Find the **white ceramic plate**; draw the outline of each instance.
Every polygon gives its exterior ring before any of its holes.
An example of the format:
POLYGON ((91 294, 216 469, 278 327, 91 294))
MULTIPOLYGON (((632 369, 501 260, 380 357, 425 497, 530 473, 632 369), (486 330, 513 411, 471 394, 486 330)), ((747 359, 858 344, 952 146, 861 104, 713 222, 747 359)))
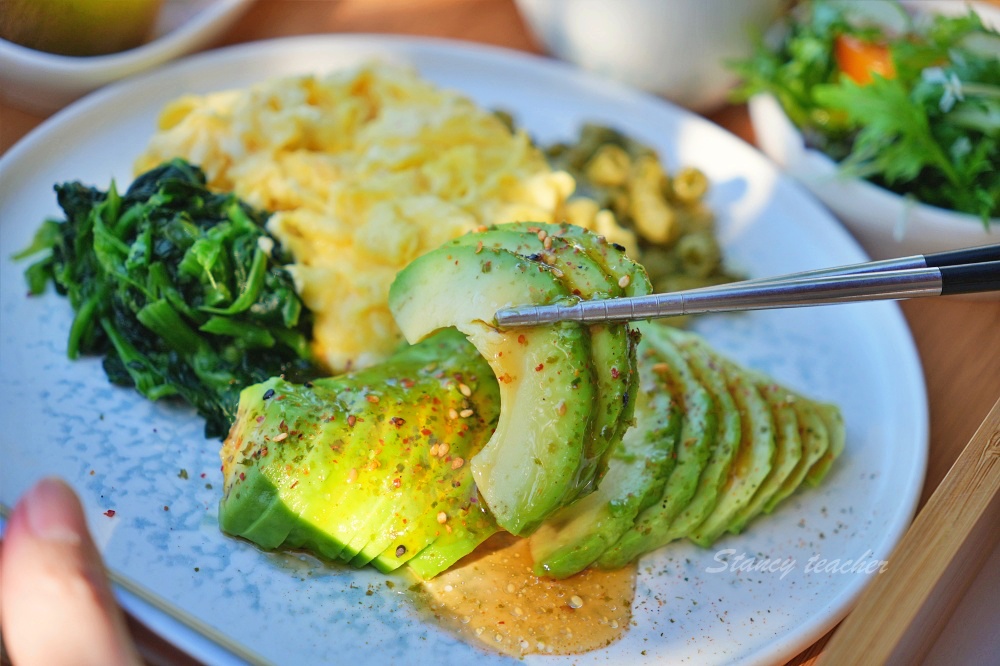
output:
MULTIPOLYGON (((12 252, 26 245, 43 217, 58 213, 52 183, 77 179, 105 188, 112 177, 123 187, 164 103, 180 94, 247 85, 265 77, 346 67, 375 57, 411 63, 431 81, 463 91, 485 106, 511 109, 539 140, 572 139, 583 120, 612 124, 657 147, 670 169, 684 163, 702 168, 714 184, 710 196, 731 265, 755 276, 865 260, 861 250, 823 209, 751 147, 693 114, 550 60, 468 44, 383 37, 337 36, 263 42, 203 54, 96 93, 51 119, 0 159, 0 417, 4 463, 0 469, 0 501, 9 506, 40 476, 59 473, 77 488, 110 568, 122 578, 122 601, 156 629, 209 662, 234 663, 240 661, 190 630, 245 648, 244 658, 281 663, 367 663, 375 655, 384 663, 500 663, 509 661, 455 641, 435 625, 422 621, 397 586, 390 592, 379 573, 328 568, 264 553, 220 534, 216 523, 221 484, 216 442, 203 438, 201 421, 185 409, 147 402, 133 392, 109 386, 97 359, 70 362, 63 356, 71 309, 55 294, 29 299, 12 252)), ((571 658, 527 658, 528 662, 591 664, 782 662, 813 642, 842 618, 871 575, 816 571, 817 557, 851 568, 847 560, 884 560, 910 521, 922 486, 927 450, 927 407, 922 371, 905 321, 893 303, 871 303, 702 318, 696 327, 721 350, 815 397, 841 404, 848 427, 848 448, 822 488, 799 493, 772 516, 707 551, 679 543, 642 560, 632 626, 624 639, 599 652, 571 658), (739 555, 793 562, 786 573, 733 570, 739 555)))
POLYGON ((0 81, 3 97, 13 104, 34 112, 50 113, 105 84, 151 68, 205 46, 243 14, 253 0, 164 0, 149 42, 124 52, 92 57, 73 57, 40 52, 0 39, 0 81))

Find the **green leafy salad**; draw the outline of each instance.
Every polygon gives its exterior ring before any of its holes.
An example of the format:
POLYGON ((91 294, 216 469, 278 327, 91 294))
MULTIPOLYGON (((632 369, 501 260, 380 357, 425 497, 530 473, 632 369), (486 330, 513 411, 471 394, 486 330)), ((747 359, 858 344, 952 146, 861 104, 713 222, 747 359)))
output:
POLYGON ((909 13, 895 1, 850 2, 818 1, 799 4, 792 13, 785 33, 777 44, 761 43, 751 58, 733 65, 744 81, 737 94, 744 99, 761 92, 775 96, 792 122, 802 131, 807 142, 840 163, 843 171, 924 203, 989 219, 1000 215, 1000 35, 973 12, 955 16, 909 13))

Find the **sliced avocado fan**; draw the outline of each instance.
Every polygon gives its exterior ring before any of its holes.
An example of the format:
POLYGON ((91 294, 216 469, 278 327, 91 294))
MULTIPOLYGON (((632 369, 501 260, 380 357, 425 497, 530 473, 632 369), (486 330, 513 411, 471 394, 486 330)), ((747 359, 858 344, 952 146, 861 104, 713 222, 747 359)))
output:
POLYGON ((304 548, 330 559, 339 558, 357 565, 370 563, 387 572, 420 557, 440 540, 463 546, 424 556, 424 572, 431 575, 451 565, 499 529, 479 499, 468 462, 479 451, 496 425, 500 402, 496 379, 477 351, 457 331, 444 331, 404 350, 380 366, 300 386, 276 377, 243 390, 236 419, 221 451, 225 484, 219 517, 222 530, 266 548, 304 548))
MULTIPOLYGON (((591 259, 589 251, 559 238, 569 225, 503 226, 475 233, 423 255, 400 272, 390 289, 389 306, 406 340, 416 342, 442 328, 454 327, 463 332, 488 362, 499 382, 501 409, 496 431, 471 464, 479 491, 500 526, 516 535, 530 534, 552 513, 593 489, 596 472, 605 466, 605 457, 630 420, 632 412, 628 384, 635 372, 635 358, 627 326, 595 328, 571 322, 501 331, 494 322, 495 311, 512 305, 564 303, 583 297, 599 298, 614 295, 633 281, 649 282, 641 266, 621 260, 622 272, 610 274, 591 259), (604 360, 614 358, 611 368, 594 362, 595 333, 604 360), (615 365, 628 364, 614 373, 615 365)), ((598 255, 606 241, 593 234, 576 236, 598 255)))
POLYGON ((512 223, 472 232, 422 256, 401 271, 390 289, 389 306, 409 344, 379 366, 298 386, 276 377, 242 391, 237 418, 220 452, 226 486, 219 513, 222 530, 266 548, 305 548, 325 558, 389 572, 405 565, 424 580, 443 572, 499 530, 529 537, 536 575, 564 578, 591 566, 616 568, 682 537, 704 547, 773 511, 803 485, 818 485, 844 450, 846 431, 838 407, 814 401, 718 354, 700 337, 659 323, 596 325, 569 323, 501 330, 493 319, 496 311, 507 306, 644 295, 652 291, 644 269, 600 236, 567 224, 512 223))

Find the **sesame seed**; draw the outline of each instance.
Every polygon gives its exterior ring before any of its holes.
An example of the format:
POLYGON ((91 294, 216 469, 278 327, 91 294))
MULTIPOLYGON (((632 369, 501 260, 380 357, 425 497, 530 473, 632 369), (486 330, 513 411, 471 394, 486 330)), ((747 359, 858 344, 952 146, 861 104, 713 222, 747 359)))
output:
POLYGON ((537 234, 537 236, 540 241, 544 241, 545 240, 547 236, 547 232, 544 230, 539 230, 537 234))
POLYGON ((460 457, 457 457, 452 460, 451 467, 453 469, 457 469, 461 468, 464 464, 464 459, 460 457))
POLYGON ((618 285, 623 289, 629 286, 631 280, 629 275, 623 275, 618 281, 618 285))
POLYGON ((278 442, 282 441, 288 437, 288 433, 287 432, 283 432, 273 437, 272 441, 277 442, 278 442))
POLYGON ((351 468, 348 474, 347 483, 353 483, 357 479, 358 473, 357 468, 351 468))
POLYGON ((448 414, 449 418, 453 420, 458 418, 458 412, 454 408, 450 408, 448 414))
POLYGON ((471 397, 472 392, 469 386, 463 383, 459 383, 459 390, 463 396, 467 397, 471 397))
POLYGON ((450 445, 444 442, 438 445, 438 456, 443 458, 447 454, 450 449, 450 445))
POLYGON ((458 414, 463 418, 467 418, 473 415, 474 411, 471 409, 464 409, 458 414))
POLYGON ((430 448, 429 452, 432 457, 434 457, 438 456, 439 446, 441 445, 437 444, 433 444, 430 448))
POLYGON ((557 407, 557 412, 560 416, 564 416, 567 411, 567 406, 565 401, 560 401, 557 407))
POLYGON ((544 249, 549 250, 552 248, 552 241, 551 237, 546 236, 543 240, 543 245, 544 249))
POLYGON ((437 522, 441 524, 447 523, 448 517, 446 513, 442 511, 437 514, 437 522))
POLYGON ((572 608, 577 609, 582 607, 584 603, 580 596, 575 595, 570 598, 568 605, 572 608))

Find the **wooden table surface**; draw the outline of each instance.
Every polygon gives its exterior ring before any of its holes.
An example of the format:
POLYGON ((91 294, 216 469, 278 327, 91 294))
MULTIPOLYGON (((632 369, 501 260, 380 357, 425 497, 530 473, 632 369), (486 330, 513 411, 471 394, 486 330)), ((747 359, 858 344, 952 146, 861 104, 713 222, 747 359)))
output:
MULTIPOLYGON (((936 488, 1000 394, 1000 301, 957 300, 937 298, 903 302, 902 308, 915 339, 924 368, 930 408, 931 436, 929 462, 921 506, 936 488)), ((212 48, 236 43, 301 34, 348 33, 387 33, 443 37, 490 44, 542 54, 542 50, 524 26, 512 0, 259 0, 212 48)), ((46 118, 0 103, 0 152, 4 152, 46 118)), ((135 622, 130 623, 148 661, 155 664, 189 664, 194 662, 135 622)), ((754 138, 744 107, 726 107, 708 115, 709 119, 752 143, 754 138)), ((797 665, 814 663, 826 642, 828 635, 788 663, 797 665)))

